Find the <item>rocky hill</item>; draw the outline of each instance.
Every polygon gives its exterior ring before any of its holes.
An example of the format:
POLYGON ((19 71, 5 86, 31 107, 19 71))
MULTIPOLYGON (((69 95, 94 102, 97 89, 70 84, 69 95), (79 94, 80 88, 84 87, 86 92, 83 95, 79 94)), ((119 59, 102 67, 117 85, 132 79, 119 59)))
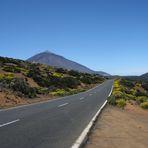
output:
POLYGON ((0 57, 0 107, 8 106, 10 105, 17 104, 22 101, 19 100, 27 100, 23 98, 34 98, 47 95, 54 96, 61 96, 68 95, 80 92, 92 87, 93 86, 99 83, 102 83, 105 79, 104 77, 94 74, 83 73, 71 70, 67 70, 62 68, 54 68, 50 66, 37 63, 31 63, 26 61, 9 58, 0 57))

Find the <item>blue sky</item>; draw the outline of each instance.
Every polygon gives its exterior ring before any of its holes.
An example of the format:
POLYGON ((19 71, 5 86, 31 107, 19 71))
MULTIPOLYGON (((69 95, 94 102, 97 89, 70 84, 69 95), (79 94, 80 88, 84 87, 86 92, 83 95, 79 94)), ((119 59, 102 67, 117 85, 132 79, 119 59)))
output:
POLYGON ((22 59, 26 59, 37 53, 47 50, 49 50, 70 59, 80 63, 94 70, 101 70, 112 74, 129 75, 139 75, 148 71, 148 0, 0 0, 0 56, 4 56, 22 59))

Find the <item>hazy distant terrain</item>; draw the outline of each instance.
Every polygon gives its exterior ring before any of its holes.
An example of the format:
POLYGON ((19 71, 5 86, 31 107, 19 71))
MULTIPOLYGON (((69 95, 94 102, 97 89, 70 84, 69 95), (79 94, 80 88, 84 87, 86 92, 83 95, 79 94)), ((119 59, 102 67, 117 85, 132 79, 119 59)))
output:
POLYGON ((142 74, 141 76, 126 76, 125 78, 131 79, 132 80, 143 81, 147 81, 148 83, 148 73, 144 73, 146 74, 142 74))

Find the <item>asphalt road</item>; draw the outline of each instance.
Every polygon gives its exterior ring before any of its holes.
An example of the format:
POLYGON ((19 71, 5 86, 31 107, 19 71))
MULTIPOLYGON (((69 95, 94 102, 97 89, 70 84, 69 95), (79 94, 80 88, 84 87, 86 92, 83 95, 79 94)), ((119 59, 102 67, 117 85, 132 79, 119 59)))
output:
POLYGON ((105 101, 109 94, 112 86, 113 80, 109 80, 93 89, 86 92, 81 93, 74 95, 62 98, 57 100, 20 107, 6 110, 0 110, 0 148, 70 148, 75 141, 92 118, 105 101))

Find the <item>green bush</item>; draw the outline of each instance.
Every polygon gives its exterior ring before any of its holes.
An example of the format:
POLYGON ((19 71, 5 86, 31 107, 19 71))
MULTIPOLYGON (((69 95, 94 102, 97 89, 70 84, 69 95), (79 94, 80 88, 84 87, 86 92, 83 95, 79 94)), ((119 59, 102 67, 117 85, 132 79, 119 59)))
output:
POLYGON ((148 102, 144 102, 140 104, 141 107, 145 109, 148 109, 148 102))
POLYGON ((64 96, 68 94, 64 89, 57 89, 56 91, 48 93, 54 96, 64 96))
POLYGON ((77 93, 84 92, 86 90, 84 89, 68 89, 68 95, 76 94, 77 93))
POLYGON ((62 78, 63 76, 63 74, 55 72, 53 74, 54 77, 62 78))
POLYGON ((126 100, 122 99, 118 99, 117 101, 116 99, 116 103, 118 107, 124 108, 124 107, 126 104, 126 100))
POLYGON ((148 97, 144 96, 140 96, 136 98, 137 103, 140 103, 138 104, 148 101, 148 97))
POLYGON ((135 96, 148 96, 148 94, 144 91, 137 90, 135 94, 135 96))
POLYGON ((49 90, 50 89, 46 88, 40 87, 41 88, 37 88, 37 94, 48 94, 49 90))
POLYGON ((136 97, 133 95, 129 94, 125 94, 125 98, 128 100, 136 100, 136 97))
POLYGON ((65 69, 61 68, 57 68, 56 70, 55 68, 55 72, 65 74, 69 72, 65 69))
POLYGON ((34 88, 32 88, 29 86, 28 85, 23 79, 19 79, 15 78, 17 79, 13 79, 10 84, 9 87, 14 91, 21 93, 25 96, 31 98, 35 97, 36 95, 36 89, 34 88))
POLYGON ((129 88, 133 88, 135 85, 133 81, 125 79, 120 79, 120 84, 124 86, 129 88))
POLYGON ((16 66, 10 65, 12 66, 4 66, 3 69, 4 71, 9 72, 20 73, 21 72, 21 68, 20 68, 16 66))
POLYGON ((48 93, 52 95, 55 96, 60 96, 71 95, 85 91, 84 89, 72 89, 68 88, 66 89, 56 89, 55 91, 51 92, 48 93))
POLYGON ((108 103, 112 105, 116 105, 116 100, 114 96, 110 96, 109 98, 108 96, 108 103))
POLYGON ((3 79, 12 80, 14 78, 14 74, 9 72, 10 73, 0 74, 0 80, 5 80, 3 79))
POLYGON ((92 79, 88 76, 84 76, 80 78, 80 81, 83 83, 88 84, 92 84, 92 79))
POLYGON ((148 81, 146 84, 146 82, 142 84, 142 86, 147 92, 148 90, 148 81))
POLYGON ((67 73, 72 76, 78 77, 82 74, 80 72, 72 70, 71 70, 67 73))
POLYGON ((120 98, 124 96, 123 92, 119 91, 115 91, 117 90, 113 91, 113 96, 116 98, 120 98))

